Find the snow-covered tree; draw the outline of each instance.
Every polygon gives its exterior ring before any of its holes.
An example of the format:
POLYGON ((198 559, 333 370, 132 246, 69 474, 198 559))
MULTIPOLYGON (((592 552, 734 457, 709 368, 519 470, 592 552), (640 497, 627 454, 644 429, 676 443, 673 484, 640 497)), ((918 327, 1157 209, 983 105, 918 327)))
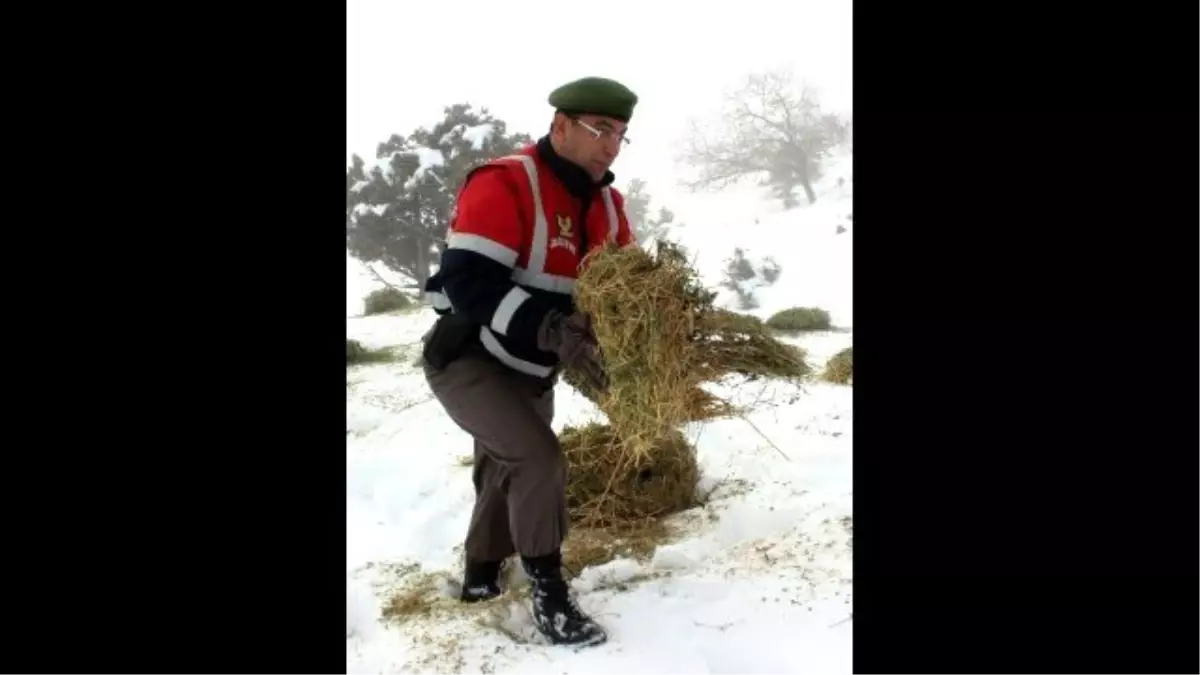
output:
POLYGON ((509 134, 504 121, 497 119, 485 108, 476 110, 468 103, 446 106, 443 119, 431 128, 419 128, 406 137, 395 134, 377 147, 377 164, 370 167, 356 155, 347 172, 347 246, 352 256, 369 264, 377 262, 411 279, 413 287, 422 288, 431 273, 436 256, 444 247, 449 220, 458 188, 469 170, 493 158, 509 154, 534 141, 526 133, 509 134))

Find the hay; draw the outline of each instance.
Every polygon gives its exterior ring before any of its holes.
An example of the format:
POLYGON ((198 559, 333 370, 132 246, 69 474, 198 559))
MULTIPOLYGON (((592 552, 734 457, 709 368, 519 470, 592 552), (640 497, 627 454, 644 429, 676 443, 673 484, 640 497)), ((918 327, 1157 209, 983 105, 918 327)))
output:
POLYGON ((449 571, 424 571, 419 563, 411 563, 385 564, 380 571, 380 576, 389 588, 381 608, 381 618, 387 622, 405 622, 413 619, 430 617, 439 611, 451 607, 455 599, 447 590, 457 581, 449 571))
POLYGON ((684 407, 686 414, 685 422, 694 422, 733 416, 741 412, 738 407, 706 390, 696 387, 688 391, 684 407))
POLYGON ((829 359, 821 375, 821 379, 827 382, 839 384, 849 384, 852 378, 853 371, 852 358, 852 347, 842 350, 829 359))
POLYGON ((434 573, 421 573, 400 588, 395 590, 382 606, 382 618, 387 621, 405 621, 415 618, 430 616, 438 605, 443 603, 442 585, 443 581, 442 577, 434 573))
POLYGON ((602 528, 592 527, 573 527, 570 536, 564 541, 562 549, 563 566, 569 575, 576 576, 588 567, 602 565, 620 557, 629 558, 643 562, 650 560, 657 546, 670 538, 672 533, 661 520, 647 519, 627 525, 602 528))
POLYGON ((366 347, 359 341, 347 338, 346 345, 347 365, 382 363, 396 360, 395 348, 387 347, 375 349, 366 347))
POLYGON ((762 320, 755 316, 718 308, 712 311, 710 316, 711 324, 720 329, 725 329, 737 332, 766 332, 767 328, 762 320))
POLYGON ((587 256, 576 285, 576 305, 591 315, 610 384, 603 395, 588 390, 578 375, 568 372, 565 379, 598 405, 622 439, 624 451, 642 457, 651 452, 656 440, 665 437, 683 423, 733 413, 736 409, 706 392, 700 393, 700 385, 734 374, 798 379, 808 374, 802 350, 778 341, 760 321, 715 308, 713 302, 715 294, 706 290, 680 248, 660 240, 655 256, 637 247, 618 248, 611 243, 587 256))
POLYGON ((567 504, 572 525, 584 528, 635 528, 652 520, 697 506, 696 489, 699 473, 694 450, 677 430, 654 443, 652 452, 641 456, 628 452, 627 447, 610 426, 595 423, 580 427, 565 427, 559 437, 569 467, 566 490, 567 504))
MULTIPOLYGON (((696 386, 687 391, 682 410, 685 414, 684 422, 694 422, 733 416, 739 412, 738 408, 708 391, 696 386)), ((563 380, 599 407, 603 398, 594 390, 587 379, 579 371, 568 370, 563 373, 563 380)))
POLYGON ((715 308, 700 318, 700 335, 703 336, 706 356, 713 370, 722 374, 734 373, 743 375, 776 377, 786 379, 799 379, 809 374, 810 370, 806 362, 804 351, 793 345, 782 342, 773 336, 772 332, 760 319, 715 308))
POLYGON ((715 293, 707 291, 679 247, 661 241, 653 255, 637 247, 619 248, 610 243, 585 258, 575 290, 576 307, 591 315, 610 387, 604 392, 593 391, 583 374, 569 368, 562 373, 565 381, 594 403, 607 417, 609 423, 565 428, 559 438, 569 466, 566 494, 574 534, 564 545, 564 554, 583 566, 621 554, 645 554, 666 535, 660 518, 698 505, 696 490, 699 474, 695 452, 678 428, 686 423, 740 414, 740 409, 703 387, 732 375, 801 379, 809 374, 803 350, 779 341, 760 319, 715 308, 715 293))

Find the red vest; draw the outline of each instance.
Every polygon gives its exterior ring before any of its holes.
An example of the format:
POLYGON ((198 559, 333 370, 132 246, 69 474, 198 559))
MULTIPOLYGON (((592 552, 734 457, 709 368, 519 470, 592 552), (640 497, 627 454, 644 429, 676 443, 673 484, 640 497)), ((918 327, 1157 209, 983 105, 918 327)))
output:
POLYGON ((445 267, 427 281, 426 292, 436 312, 470 314, 479 325, 479 340, 483 347, 501 362, 518 371, 542 378, 551 375, 558 357, 536 347, 536 324, 544 315, 539 311, 527 311, 529 300, 541 308, 569 312, 574 306, 572 295, 582 256, 581 244, 585 239, 589 250, 614 240, 619 246, 634 243, 620 193, 610 187, 600 188, 589 202, 586 214, 581 213, 583 206, 541 158, 535 146, 523 152, 493 160, 468 176, 455 204, 443 258, 445 267), (443 269, 454 276, 461 295, 452 303, 442 287, 443 269), (496 264, 483 265, 480 256, 496 264))
MULTIPOLYGON (((579 250, 582 239, 580 229, 586 227, 588 251, 611 241, 623 246, 632 243, 633 239, 620 192, 608 186, 601 188, 598 197, 590 202, 585 222, 579 223, 582 202, 571 194, 538 155, 534 146, 520 153, 495 159, 484 166, 502 166, 510 172, 511 183, 517 186, 517 213, 495 212, 484 224, 477 221, 471 225, 471 234, 482 236, 517 252, 513 280, 524 286, 565 294, 572 293, 580 261, 585 253, 579 250), (512 223, 508 218, 519 218, 519 223, 512 223)), ((456 232, 456 219, 452 218, 451 231, 456 232)))

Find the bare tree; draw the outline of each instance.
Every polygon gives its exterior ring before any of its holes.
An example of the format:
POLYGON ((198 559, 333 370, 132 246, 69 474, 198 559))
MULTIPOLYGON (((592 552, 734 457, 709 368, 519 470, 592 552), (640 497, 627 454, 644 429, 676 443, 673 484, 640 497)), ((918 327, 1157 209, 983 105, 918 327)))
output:
POLYGON ((716 123, 708 132, 694 120, 690 122, 680 159, 700 170, 697 177, 684 183, 692 191, 720 189, 746 178, 758 178, 760 185, 770 188, 789 208, 797 205, 793 191, 802 188, 810 204, 817 200, 813 185, 821 176, 821 162, 834 147, 849 141, 850 120, 822 111, 816 91, 809 85, 796 81, 789 71, 782 70, 750 75, 737 90, 726 96, 724 107, 716 123))

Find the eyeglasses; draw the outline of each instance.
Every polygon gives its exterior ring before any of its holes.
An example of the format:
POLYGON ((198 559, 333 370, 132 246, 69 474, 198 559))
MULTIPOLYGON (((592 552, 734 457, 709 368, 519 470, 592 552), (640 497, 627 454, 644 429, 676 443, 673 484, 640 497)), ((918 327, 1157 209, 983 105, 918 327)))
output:
POLYGON ((590 133, 598 140, 609 140, 615 137, 625 148, 632 142, 624 134, 624 132, 618 133, 610 129, 598 129, 576 117, 572 117, 571 119, 590 133))

